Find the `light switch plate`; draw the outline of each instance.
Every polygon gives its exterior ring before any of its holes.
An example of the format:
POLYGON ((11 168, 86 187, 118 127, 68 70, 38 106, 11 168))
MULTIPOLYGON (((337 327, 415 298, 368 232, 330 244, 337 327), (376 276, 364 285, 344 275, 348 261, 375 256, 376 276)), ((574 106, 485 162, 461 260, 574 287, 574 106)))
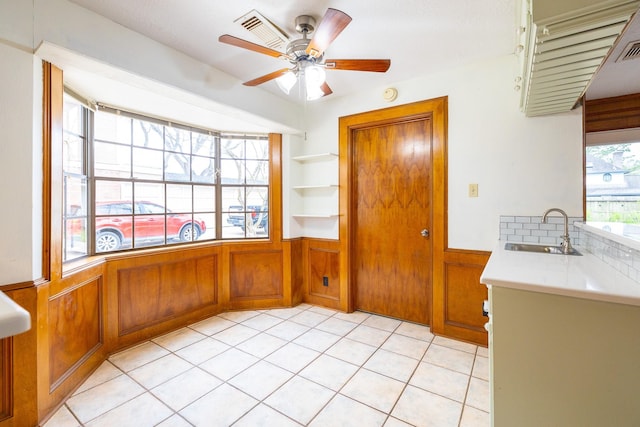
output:
POLYGON ((469 184, 469 197, 478 197, 478 184, 469 184))

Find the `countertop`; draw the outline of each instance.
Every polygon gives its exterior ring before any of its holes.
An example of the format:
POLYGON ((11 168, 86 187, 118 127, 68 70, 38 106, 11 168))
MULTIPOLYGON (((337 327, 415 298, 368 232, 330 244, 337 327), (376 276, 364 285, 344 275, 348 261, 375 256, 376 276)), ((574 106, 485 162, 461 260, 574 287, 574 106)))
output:
POLYGON ((492 286, 523 290, 631 305, 640 306, 640 284, 619 272, 582 248, 575 247, 583 256, 536 253, 504 250, 505 241, 499 241, 494 250, 480 278, 481 283, 492 286))

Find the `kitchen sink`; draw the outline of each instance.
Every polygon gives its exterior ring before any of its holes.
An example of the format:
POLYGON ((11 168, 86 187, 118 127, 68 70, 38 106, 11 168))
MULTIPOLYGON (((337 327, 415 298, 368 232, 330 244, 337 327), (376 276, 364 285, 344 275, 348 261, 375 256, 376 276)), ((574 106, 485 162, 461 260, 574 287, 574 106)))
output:
POLYGON ((541 253, 555 254, 564 255, 572 255, 581 256, 582 254, 576 250, 572 248, 568 254, 565 254, 560 246, 544 245, 533 244, 519 243, 505 243, 505 250, 518 251, 541 253))

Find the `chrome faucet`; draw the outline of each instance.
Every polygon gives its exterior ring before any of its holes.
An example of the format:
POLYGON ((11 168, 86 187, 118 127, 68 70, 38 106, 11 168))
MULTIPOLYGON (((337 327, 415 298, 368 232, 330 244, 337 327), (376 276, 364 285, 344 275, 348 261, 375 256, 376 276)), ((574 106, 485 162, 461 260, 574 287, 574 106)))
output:
POLYGON ((549 208, 544 214, 542 218, 542 223, 547 223, 547 217, 550 212, 557 212, 561 214, 564 218, 564 234, 561 236, 562 240, 561 247, 564 254, 569 254, 573 252, 573 248, 572 248, 569 235, 568 222, 568 217, 566 213, 562 209, 556 208, 549 208))

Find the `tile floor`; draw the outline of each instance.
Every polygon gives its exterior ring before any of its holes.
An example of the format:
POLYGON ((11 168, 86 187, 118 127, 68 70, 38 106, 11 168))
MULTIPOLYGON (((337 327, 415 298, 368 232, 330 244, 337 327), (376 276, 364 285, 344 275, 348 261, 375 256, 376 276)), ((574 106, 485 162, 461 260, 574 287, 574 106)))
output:
POLYGON ((489 425, 488 349, 432 335, 427 327, 360 312, 347 314, 305 304, 293 308, 223 313, 113 355, 98 368, 47 423, 44 427, 90 426, 160 426, 164 427, 185 426, 365 426, 465 426, 480 427, 489 425))

